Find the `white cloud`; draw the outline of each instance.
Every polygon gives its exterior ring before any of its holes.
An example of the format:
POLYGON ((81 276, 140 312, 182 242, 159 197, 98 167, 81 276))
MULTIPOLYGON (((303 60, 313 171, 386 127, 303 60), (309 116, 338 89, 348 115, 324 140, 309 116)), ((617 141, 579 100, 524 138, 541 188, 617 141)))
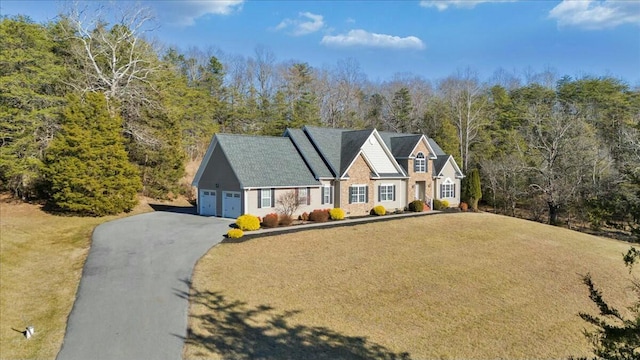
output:
POLYGON ((159 2, 155 3, 162 11, 167 13, 166 15, 170 22, 182 26, 189 26, 194 25, 196 19, 209 14, 220 15, 228 15, 237 10, 241 10, 244 0, 218 0, 214 1, 196 0, 172 2, 159 2))
POLYGON ((451 7, 462 8, 466 8, 468 9, 473 8, 477 5, 483 3, 509 2, 513 2, 518 0, 423 0, 420 2, 420 6, 425 7, 436 7, 439 11, 443 11, 451 7))
POLYGON ((325 35, 321 41, 321 44, 329 46, 344 47, 350 47, 357 46, 379 48, 402 49, 424 49, 425 47, 424 43, 418 38, 414 36, 402 37, 384 34, 370 33, 361 29, 350 30, 347 34, 335 35, 336 36, 325 35))
POLYGON ((295 36, 300 36, 305 35, 316 32, 320 30, 325 26, 322 15, 319 15, 308 12, 300 12, 298 18, 299 19, 285 19, 279 24, 274 29, 279 30, 290 29, 289 33, 295 36))
POLYGON ((636 0, 618 1, 607 0, 603 1, 583 0, 578 1, 574 0, 570 1, 564 0, 549 12, 549 17, 557 20, 558 25, 563 26, 575 26, 590 29, 598 29, 612 27, 628 23, 640 25, 640 1, 636 0))

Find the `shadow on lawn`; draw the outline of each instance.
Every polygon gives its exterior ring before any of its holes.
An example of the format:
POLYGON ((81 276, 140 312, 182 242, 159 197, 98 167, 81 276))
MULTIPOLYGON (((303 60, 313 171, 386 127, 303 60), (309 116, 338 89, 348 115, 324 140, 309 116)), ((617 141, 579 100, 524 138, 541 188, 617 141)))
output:
MULTIPOLYGON (((189 300, 194 304, 201 304, 209 310, 203 315, 190 315, 203 330, 199 333, 189 327, 186 338, 176 335, 184 340, 186 344, 205 348, 212 353, 218 354, 227 359, 359 359, 410 360, 409 353, 394 353, 385 347, 368 341, 365 337, 347 336, 326 328, 289 324, 289 318, 299 311, 289 311, 279 312, 269 306, 263 305, 252 307, 243 302, 227 300, 220 292, 200 291, 193 289, 189 300)), ((187 298, 188 294, 181 292, 177 292, 178 297, 187 298)), ((206 354, 194 354, 201 357, 206 354)))

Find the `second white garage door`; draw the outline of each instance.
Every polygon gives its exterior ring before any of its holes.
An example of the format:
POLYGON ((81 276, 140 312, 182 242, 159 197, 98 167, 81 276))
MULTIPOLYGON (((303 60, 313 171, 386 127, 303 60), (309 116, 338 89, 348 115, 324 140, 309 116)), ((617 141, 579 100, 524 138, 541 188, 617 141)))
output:
POLYGON ((241 199, 240 192, 228 192, 224 191, 223 194, 222 204, 223 206, 222 213, 222 217, 229 218, 238 218, 241 214, 241 199))

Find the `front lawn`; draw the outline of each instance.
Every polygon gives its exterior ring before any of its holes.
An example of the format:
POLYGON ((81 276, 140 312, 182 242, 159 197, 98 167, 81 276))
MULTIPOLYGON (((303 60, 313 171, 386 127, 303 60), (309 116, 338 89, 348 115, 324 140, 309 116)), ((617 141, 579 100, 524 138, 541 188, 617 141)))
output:
POLYGON ((613 304, 623 307, 634 299, 628 287, 630 276, 621 259, 629 244, 518 219, 482 213, 460 213, 429 216, 263 237, 240 243, 219 244, 200 260, 194 271, 189 319, 189 333, 184 352, 185 358, 327 358, 425 359, 430 358, 558 358, 590 355, 590 347, 581 332, 588 326, 578 315, 579 311, 597 312, 580 277, 589 272, 613 304))

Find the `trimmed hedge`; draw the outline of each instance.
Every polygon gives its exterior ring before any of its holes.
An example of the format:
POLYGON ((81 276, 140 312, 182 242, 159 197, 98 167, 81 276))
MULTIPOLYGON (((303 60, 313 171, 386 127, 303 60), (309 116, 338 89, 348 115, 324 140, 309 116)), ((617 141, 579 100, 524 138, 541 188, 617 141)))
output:
POLYGON ((270 214, 265 215, 262 220, 262 225, 267 228, 274 228, 278 226, 278 214, 274 213, 270 213, 270 214))
POLYGON ((309 219, 310 221, 321 222, 327 222, 329 219, 329 210, 325 209, 323 210, 317 209, 312 211, 309 215, 309 219))
POLYGON ((381 216, 386 214, 386 209, 381 205, 377 205, 379 206, 375 206, 372 210, 372 214, 374 215, 381 216))
POLYGON ((446 200, 442 200, 435 199, 433 202, 434 210, 444 210, 448 208, 449 208, 449 202, 446 200))
POLYGON ((230 229, 227 234, 228 238, 236 239, 241 238, 244 234, 244 232, 242 230, 238 229, 230 229))
POLYGON ((343 220, 345 217, 345 211, 340 208, 334 208, 329 210, 329 213, 331 220, 343 220))
POLYGON ((408 209, 413 212, 422 212, 424 209, 425 204, 424 203, 422 200, 415 200, 408 204, 408 209))
POLYGON ((260 229, 260 220, 257 216, 246 214, 237 218, 236 223, 235 223, 238 227, 240 229, 244 231, 252 231, 260 229))

